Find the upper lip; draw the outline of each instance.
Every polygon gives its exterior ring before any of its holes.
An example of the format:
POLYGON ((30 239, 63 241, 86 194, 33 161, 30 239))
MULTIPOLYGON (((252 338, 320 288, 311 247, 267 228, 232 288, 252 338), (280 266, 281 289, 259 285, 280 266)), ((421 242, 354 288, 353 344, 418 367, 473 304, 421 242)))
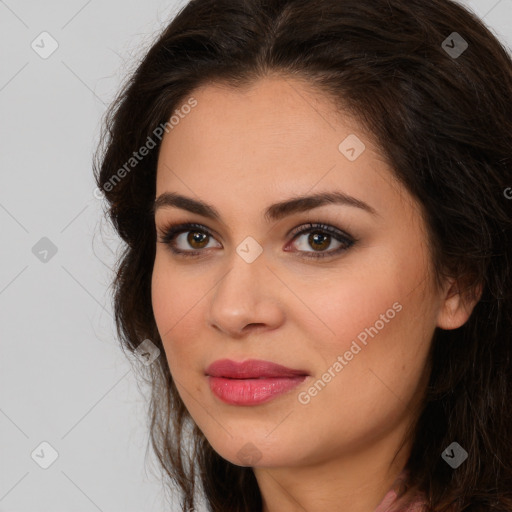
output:
POLYGON ((221 377, 238 379, 257 378, 285 377, 307 376, 308 372, 304 370, 292 369, 269 361, 252 359, 241 362, 237 362, 229 359, 224 359, 216 361, 209 365, 205 374, 214 377, 221 377))

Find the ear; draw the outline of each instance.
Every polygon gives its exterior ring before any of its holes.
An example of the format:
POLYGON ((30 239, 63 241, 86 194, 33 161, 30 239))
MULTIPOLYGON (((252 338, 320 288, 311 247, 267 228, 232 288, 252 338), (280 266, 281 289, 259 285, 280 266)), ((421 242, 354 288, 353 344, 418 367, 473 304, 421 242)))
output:
POLYGON ((458 328, 465 324, 469 318, 474 308, 480 299, 482 295, 483 288, 482 284, 467 286, 461 286, 460 281, 453 278, 448 280, 444 289, 437 321, 437 326, 443 329, 449 330, 458 328))

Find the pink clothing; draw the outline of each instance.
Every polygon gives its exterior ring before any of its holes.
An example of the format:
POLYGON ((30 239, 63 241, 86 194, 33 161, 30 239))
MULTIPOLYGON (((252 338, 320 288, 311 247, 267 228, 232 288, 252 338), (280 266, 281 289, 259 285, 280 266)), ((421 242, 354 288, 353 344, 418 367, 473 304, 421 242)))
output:
MULTIPOLYGON (((385 496, 374 512, 388 512, 389 508, 394 502, 397 496, 397 493, 401 485, 405 482, 407 475, 407 471, 403 470, 399 475, 393 484, 392 487, 385 496)), ((400 512, 420 512, 423 510, 422 507, 423 501, 418 500, 413 503, 406 509, 400 509, 400 512)))

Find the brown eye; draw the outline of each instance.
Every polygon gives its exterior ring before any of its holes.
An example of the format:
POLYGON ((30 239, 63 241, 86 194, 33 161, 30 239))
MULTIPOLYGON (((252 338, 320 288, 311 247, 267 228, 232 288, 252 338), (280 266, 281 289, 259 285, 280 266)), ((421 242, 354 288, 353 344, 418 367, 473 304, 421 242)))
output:
POLYGON ((204 248, 205 244, 205 240, 207 240, 209 236, 208 234, 198 231, 188 231, 189 235, 187 237, 187 243, 189 243, 191 247, 198 249, 200 249, 204 248))
POLYGON ((319 233, 311 233, 308 238, 308 243, 317 250, 322 250, 328 248, 331 240, 331 236, 319 233))
POLYGON ((200 254, 207 246, 210 240, 213 236, 208 229, 201 225, 197 224, 181 224, 169 226, 162 230, 162 234, 160 242, 168 245, 174 254, 188 256, 195 256, 200 254))
POLYGON ((294 240, 299 240, 303 235, 310 234, 302 243, 301 247, 299 243, 299 253, 304 253, 303 257, 310 258, 318 258, 332 256, 348 249, 356 242, 353 238, 330 226, 313 224, 306 225, 294 230, 295 235, 294 240), (338 243, 338 247, 329 251, 325 250, 330 247, 333 241, 338 243), (314 250, 307 250, 311 248, 314 250))

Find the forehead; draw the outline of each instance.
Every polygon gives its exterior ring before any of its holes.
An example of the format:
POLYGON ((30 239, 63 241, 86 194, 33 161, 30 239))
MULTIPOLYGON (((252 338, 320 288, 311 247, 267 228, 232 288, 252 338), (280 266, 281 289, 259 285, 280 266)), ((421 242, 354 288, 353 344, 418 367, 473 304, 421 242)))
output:
POLYGON ((327 151, 329 143, 336 151, 340 138, 346 130, 357 133, 368 142, 372 134, 366 134, 355 118, 346 113, 340 114, 337 107, 332 100, 303 81, 276 76, 270 76, 239 88, 219 83, 204 85, 192 92, 189 96, 196 98, 197 104, 192 111, 181 119, 179 125, 172 129, 176 143, 183 137, 197 148, 211 146, 220 141, 233 141, 231 147, 226 147, 223 155, 227 157, 229 149, 235 150, 239 147, 246 149, 251 144, 255 153, 259 143, 264 145, 264 149, 290 150, 310 152, 315 146, 320 151, 327 151), (331 135, 322 146, 318 146, 319 136, 331 135), (303 148, 305 142, 309 147, 303 148))
POLYGON ((158 161, 157 182, 157 194, 169 190, 211 198, 213 202, 238 198, 242 201, 280 199, 307 193, 335 189, 356 196, 364 196, 364 200, 379 210, 391 201, 396 201, 404 195, 384 157, 374 145, 372 135, 367 133, 356 119, 339 110, 332 100, 301 81, 280 77, 267 77, 241 89, 219 84, 208 84, 196 89, 185 99, 194 98, 197 103, 163 138, 158 161), (346 151, 352 145, 356 151, 356 160, 348 159, 346 151))

